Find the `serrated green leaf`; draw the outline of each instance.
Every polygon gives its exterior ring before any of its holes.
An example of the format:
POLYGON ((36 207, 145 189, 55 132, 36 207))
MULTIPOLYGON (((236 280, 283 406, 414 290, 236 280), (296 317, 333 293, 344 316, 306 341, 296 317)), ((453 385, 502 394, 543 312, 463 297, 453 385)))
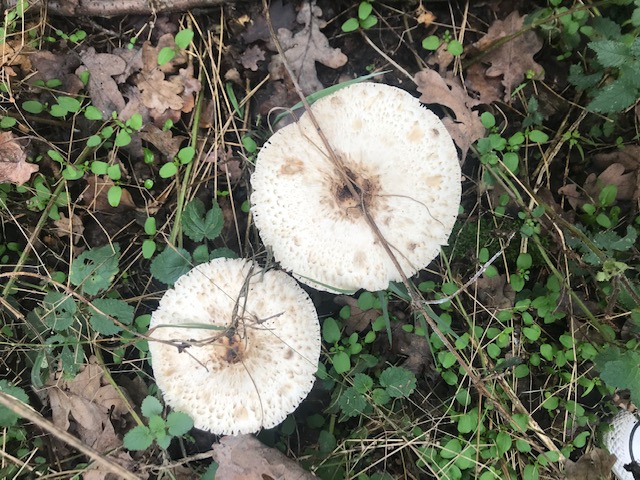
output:
POLYGON ((190 416, 185 413, 176 411, 168 414, 166 423, 167 423, 169 434, 179 437, 189 432, 193 427, 193 421, 190 416))
POLYGON ((635 103, 637 94, 636 90, 628 85, 622 78, 618 79, 598 90, 589 104, 587 108, 595 112, 608 113, 621 112, 635 103))
POLYGON ((191 268, 191 256, 189 252, 182 248, 173 248, 169 246, 153 260, 150 267, 150 271, 154 278, 163 283, 170 285, 174 284, 178 278, 188 272, 191 268))
POLYGON ((413 392, 416 387, 416 378, 414 374, 405 368, 393 366, 386 369, 381 373, 379 380, 381 386, 385 387, 388 394, 393 398, 408 397, 413 392))
MULTIPOLYGON (((0 380, 0 392, 11 396, 28 405, 29 403, 29 398, 25 391, 21 388, 13 385, 6 380, 0 380)), ((6 428, 14 426, 17 422, 20 416, 18 415, 8 408, 4 406, 0 406, 0 428, 6 428)))
POLYGON ((370 391, 373 387, 374 383, 373 379, 369 376, 361 373, 354 374, 353 386, 359 393, 364 394, 370 391))
POLYGON ((81 253, 73 262, 70 271, 69 279, 73 285, 81 287, 82 291, 89 295, 96 295, 109 287, 119 270, 118 264, 120 255, 120 246, 115 242, 114 244, 88 250, 81 253))
POLYGON ((388 403, 391 399, 390 395, 389 395, 385 389, 379 388, 377 388, 373 390, 372 394, 372 398, 375 404, 380 405, 384 405, 388 403))
POLYGON ((67 329, 74 323, 77 310, 77 306, 74 300, 70 295, 54 291, 49 291, 44 297, 43 302, 44 314, 43 319, 47 327, 55 331, 62 331, 67 329))
POLYGON ((224 223, 223 214, 218 204, 214 201, 212 208, 205 213, 205 209, 204 204, 201 200, 196 198, 187 204, 184 210, 183 221, 183 232, 191 239, 197 242, 201 241, 205 238, 212 240, 218 237, 222 230, 224 223))
POLYGON ((155 397, 148 395, 143 401, 141 407, 141 412, 145 417, 150 418, 154 416, 158 416, 162 414, 163 407, 159 400, 155 397))
MULTIPOLYGON (((96 299, 91 303, 94 307, 113 318, 117 319, 121 324, 129 325, 133 322, 134 314, 134 307, 121 300, 104 298, 106 299, 96 299)), ((96 332, 106 336, 114 335, 122 331, 122 328, 105 315, 99 313, 94 310, 90 318, 90 323, 96 332)))
POLYGON ((622 389, 629 389, 631 394, 631 399, 634 404, 638 405, 640 401, 640 352, 634 351, 622 351, 616 348, 610 348, 595 357, 595 362, 602 379, 607 385, 622 389))
POLYGON ((348 387, 341 395, 338 401, 338 405, 345 416, 352 417, 359 415, 363 412, 367 405, 366 398, 352 387, 348 387))
POLYGON ((145 426, 137 426, 125 434, 123 441, 123 446, 129 450, 145 450, 150 447, 153 442, 154 438, 149 428, 145 426))
POLYGON ((606 68, 611 67, 618 67, 631 60, 631 54, 629 46, 621 42, 610 40, 600 40, 591 42, 587 45, 596 53, 597 60, 606 68))

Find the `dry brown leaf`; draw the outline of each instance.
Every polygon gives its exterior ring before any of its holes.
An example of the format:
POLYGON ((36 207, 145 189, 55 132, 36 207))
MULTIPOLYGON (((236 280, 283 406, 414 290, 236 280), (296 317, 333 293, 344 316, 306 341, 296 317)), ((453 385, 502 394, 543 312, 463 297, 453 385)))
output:
POLYGON ((84 226, 82 220, 79 216, 72 212, 71 218, 66 218, 65 214, 60 212, 60 219, 54 221, 55 228, 54 232, 60 237, 68 236, 74 245, 80 240, 84 232, 84 226))
POLYGON ((485 129, 480 120, 478 113, 470 109, 480 103, 467 95, 457 78, 443 78, 434 70, 427 69, 417 73, 414 80, 418 86, 417 90, 422 93, 420 101, 426 104, 440 104, 450 109, 455 114, 455 120, 448 118, 443 119, 444 124, 461 152, 462 162, 466 157, 467 151, 473 142, 485 135, 485 129))
POLYGON ((243 51, 240 57, 240 61, 244 68, 254 71, 258 71, 258 62, 265 60, 265 52, 259 46, 255 45, 243 51))
MULTIPOLYGON (((269 13, 272 23, 274 31, 278 31, 278 29, 283 28, 292 29, 295 23, 296 15, 294 8, 293 3, 289 2, 285 3, 281 0, 269 1, 269 13)), ((270 30, 265 18, 262 13, 262 9, 256 9, 260 13, 256 18, 252 18, 245 32, 241 34, 243 41, 248 44, 261 40, 266 42, 270 40, 270 30)))
POLYGON ((160 114, 164 113, 166 109, 177 110, 181 110, 185 104, 179 94, 183 91, 183 86, 167 81, 163 72, 159 70, 155 70, 149 73, 143 74, 139 79, 138 88, 140 88, 142 101, 147 108, 155 110, 160 114))
MULTIPOLYGON (((509 102, 511 95, 512 89, 523 81, 528 71, 533 71, 538 79, 543 79, 544 73, 542 66, 535 62, 533 56, 542 48, 543 43, 534 31, 527 31, 489 52, 482 58, 482 62, 492 65, 485 71, 486 77, 502 77, 502 83, 505 89, 504 100, 509 102)), ((524 22, 524 16, 520 16, 517 11, 513 11, 510 15, 503 20, 496 20, 485 35, 472 46, 476 49, 482 51, 499 39, 509 36, 521 30, 524 22)))
POLYGON ((407 332, 401 328, 394 328, 393 335, 392 352, 406 357, 401 366, 413 372, 416 376, 420 376, 423 372, 428 371, 433 372, 433 364, 429 341, 424 337, 411 332, 407 332))
POLYGON ((11 183, 20 185, 28 181, 33 173, 37 172, 39 168, 37 165, 26 162, 27 156, 24 150, 12 133, 8 131, 0 132, 0 183, 11 183))
POLYGON ((630 145, 609 153, 599 153, 593 156, 593 164, 602 169, 604 169, 614 163, 622 164, 625 168, 626 171, 636 171, 640 169, 640 145, 630 145))
POLYGON ((575 462, 568 459, 565 462, 565 470, 566 480, 596 480, 607 479, 611 477, 611 470, 616 460, 616 456, 611 454, 604 450, 599 448, 594 448, 586 453, 575 462))
POLYGON ((267 447, 251 435, 241 435, 239 436, 226 436, 221 439, 219 444, 212 445, 213 456, 219 465, 215 477, 227 480, 262 480, 270 478, 281 480, 312 480, 317 478, 303 469, 293 461, 274 448, 267 447))
POLYGON ((80 55, 84 66, 79 68, 76 72, 78 75, 84 69, 88 70, 90 74, 89 78, 88 89, 93 105, 103 112, 103 118, 110 118, 113 112, 119 113, 125 106, 125 101, 113 77, 124 73, 126 66, 126 62, 120 57, 116 55, 103 53, 98 54, 92 46, 80 55))
POLYGON ((3 41, 0 45, 0 64, 5 68, 8 66, 19 66, 23 74, 29 73, 32 69, 31 56, 34 52, 34 48, 17 39, 3 41))
MULTIPOLYGON (((321 9, 315 6, 313 7, 306 1, 301 7, 297 17, 297 22, 304 25, 303 29, 294 35, 289 29, 282 28, 277 31, 278 39, 283 49, 286 60, 297 79, 304 94, 308 95, 324 88, 318 78, 315 63, 319 62, 328 67, 336 69, 344 65, 348 59, 338 48, 332 49, 327 38, 320 30, 327 24, 320 19, 322 13, 321 9)), ((272 79, 284 79, 286 75, 282 58, 278 55, 274 55, 269 65, 269 70, 272 79)))
POLYGON ((489 277, 483 274, 477 281, 477 295, 480 302, 489 309, 498 310, 508 309, 513 307, 515 299, 515 292, 509 283, 507 283, 506 274, 497 275, 489 277))
POLYGON ((501 99, 503 94, 504 89, 499 78, 495 77, 491 78, 485 74, 486 68, 478 62, 468 67, 465 73, 465 84, 478 95, 478 99, 484 104, 490 104, 501 99))
POLYGON ((140 132, 141 139, 150 143, 156 147, 165 157, 165 159, 173 159, 177 154, 182 144, 186 137, 178 135, 174 136, 171 130, 163 130, 151 124, 146 124, 140 132))
POLYGON ((85 87, 79 77, 73 73, 82 63, 78 55, 60 54, 55 54, 49 51, 43 50, 35 51, 31 57, 31 62, 36 73, 29 77, 29 83, 32 85, 39 81, 47 81, 53 79, 57 79, 62 81, 62 85, 57 88, 72 95, 76 94, 85 87))
POLYGON ((113 207, 109 204, 107 196, 109 188, 114 185, 113 181, 106 176, 89 175, 86 179, 88 184, 82 194, 82 201, 91 211, 98 212, 116 212, 129 209, 136 207, 131 195, 127 189, 123 188, 120 202, 117 207, 113 207))
POLYGON ((573 209, 577 210, 582 207, 585 203, 597 203, 598 196, 603 187, 614 184, 617 188, 616 200, 630 200, 636 198, 640 195, 638 174, 640 170, 632 171, 625 173, 626 170, 624 165, 620 163, 612 163, 603 172, 598 175, 591 173, 586 179, 582 189, 575 184, 568 184, 558 189, 558 193, 564 195, 573 209))
POLYGON ((382 314, 382 310, 372 309, 363 311, 358 306, 357 300, 351 296, 340 295, 334 298, 334 303, 341 306, 349 305, 350 309, 350 314, 349 318, 343 321, 345 328, 345 334, 350 335, 354 332, 360 332, 369 326, 382 314))

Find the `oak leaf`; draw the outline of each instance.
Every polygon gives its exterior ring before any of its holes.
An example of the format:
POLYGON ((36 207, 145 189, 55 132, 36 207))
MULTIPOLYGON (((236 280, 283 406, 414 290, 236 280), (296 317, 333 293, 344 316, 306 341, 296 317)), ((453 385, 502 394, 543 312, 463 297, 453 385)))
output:
POLYGON ((126 62, 120 57, 116 55, 103 53, 96 53, 95 49, 91 47, 80 55, 84 66, 79 68, 75 73, 78 74, 84 70, 88 70, 90 74, 89 78, 88 89, 93 105, 102 111, 104 119, 111 117, 113 112, 119 113, 125 106, 125 101, 123 95, 119 90, 116 82, 113 77, 120 75, 126 70, 126 62))
MULTIPOLYGON (((332 48, 326 36, 319 30, 327 24, 321 18, 322 10, 305 2, 302 6, 297 16, 297 22, 304 25, 303 29, 294 35, 291 31, 285 28, 280 28, 276 34, 284 52, 285 59, 292 70, 304 94, 308 95, 324 88, 318 77, 315 63, 319 62, 328 67, 336 69, 344 65, 348 59, 339 48, 332 48)), ((272 79, 284 79, 286 75, 283 60, 280 55, 274 55, 269 65, 269 71, 272 79)))
MULTIPOLYGON (((504 100, 509 101, 513 88, 521 83, 526 77, 529 71, 533 71, 537 79, 544 78, 544 68, 532 58, 543 47, 543 42, 534 31, 527 31, 518 35, 486 53, 480 61, 491 66, 486 69, 485 74, 488 78, 501 77, 504 88, 504 100)), ((497 20, 490 26, 488 33, 472 46, 481 52, 502 39, 510 36, 522 30, 525 16, 520 16, 517 11, 513 11, 510 15, 503 20, 497 20)))
POLYGON ((448 118, 443 118, 443 123, 461 152, 463 162, 471 144, 484 135, 485 129, 480 120, 478 113, 471 109, 480 103, 467 95, 457 78, 443 77, 435 71, 428 68, 415 74, 414 80, 417 85, 417 90, 422 93, 419 100, 426 104, 438 104, 449 108, 455 116, 455 120, 448 118))

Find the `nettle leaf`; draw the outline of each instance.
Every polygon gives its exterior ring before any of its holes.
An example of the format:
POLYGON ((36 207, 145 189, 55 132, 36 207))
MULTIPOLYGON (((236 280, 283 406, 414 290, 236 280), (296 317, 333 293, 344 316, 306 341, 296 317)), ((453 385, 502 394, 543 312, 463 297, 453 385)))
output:
POLYGON ((191 417, 185 413, 175 411, 177 412, 171 412, 167 417, 166 423, 169 428, 169 434, 173 436, 180 436, 184 435, 190 431, 193 427, 193 421, 191 417))
POLYGON ((71 266, 69 279, 73 285, 81 287, 82 291, 87 294, 93 296, 109 288, 119 269, 118 265, 120 254, 119 244, 114 244, 88 250, 80 254, 73 262, 71 266))
POLYGON ((183 218, 183 231, 188 237, 194 241, 199 242, 205 238, 212 240, 218 237, 222 230, 224 223, 222 211, 216 201, 214 201, 211 209, 205 213, 205 207, 203 202, 199 199, 194 199, 186 205, 183 218))
POLYGON ((151 396, 147 396, 143 401, 141 407, 141 412, 145 417, 150 418, 154 416, 158 416, 162 414, 163 409, 162 405, 159 400, 155 397, 151 396))
POLYGON ((362 414, 367 405, 366 399, 362 394, 358 393, 356 389, 352 387, 349 387, 343 392, 338 401, 338 404, 344 415, 348 417, 353 417, 362 414))
POLYGON ((168 285, 173 285, 178 278, 188 272, 191 268, 191 256, 189 252, 182 248, 173 248, 169 246, 153 260, 150 267, 151 274, 159 281, 168 285))
POLYGON ((408 397, 413 392, 416 387, 416 378, 414 374, 405 368, 393 366, 386 369, 381 373, 379 380, 381 386, 385 387, 388 394, 393 398, 408 397))
MULTIPOLYGON (((95 299, 92 303, 93 306, 124 324, 129 325, 133 322, 134 316, 134 308, 120 299, 95 299)), ((91 326, 99 333, 103 335, 113 335, 119 333, 123 329, 106 316, 94 311, 90 319, 91 326)))
POLYGON ((45 312, 43 319, 48 328, 57 331, 61 331, 65 330, 71 326, 75 320, 74 316, 77 310, 77 306, 74 300, 70 295, 53 291, 49 291, 43 299, 43 305, 45 312))
POLYGON ((145 450, 153 444, 154 437, 148 427, 144 426, 137 426, 125 434, 123 441, 123 446, 129 450, 145 450))

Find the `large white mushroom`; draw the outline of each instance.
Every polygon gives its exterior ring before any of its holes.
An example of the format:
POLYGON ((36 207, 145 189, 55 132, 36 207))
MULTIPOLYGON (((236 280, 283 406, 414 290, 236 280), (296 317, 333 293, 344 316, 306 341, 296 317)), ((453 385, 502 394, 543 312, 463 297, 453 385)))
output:
MULTIPOLYGON (((323 133, 345 169, 344 173, 363 197, 365 206, 394 253, 404 273, 409 277, 427 265, 438 255, 441 246, 446 244, 458 213, 461 194, 461 173, 457 153, 451 137, 437 116, 422 106, 417 99, 401 89, 381 84, 362 83, 346 87, 316 102, 311 109, 323 133)), ((299 121, 276 132, 260 151, 252 178, 252 211, 263 242, 272 249, 276 260, 302 282, 321 290, 350 292, 363 288, 374 291, 387 288, 389 282, 402 279, 399 272, 366 220, 343 175, 337 167, 309 115, 305 112, 299 121)))
POLYGON ((293 278, 281 271, 263 271, 245 260, 217 259, 196 267, 177 281, 174 287, 165 293, 151 320, 149 347, 155 379, 167 403, 176 410, 190 414, 196 427, 218 434, 235 434, 250 433, 279 424, 298 406, 312 388, 320 352, 320 334, 317 314, 310 299, 293 278))

